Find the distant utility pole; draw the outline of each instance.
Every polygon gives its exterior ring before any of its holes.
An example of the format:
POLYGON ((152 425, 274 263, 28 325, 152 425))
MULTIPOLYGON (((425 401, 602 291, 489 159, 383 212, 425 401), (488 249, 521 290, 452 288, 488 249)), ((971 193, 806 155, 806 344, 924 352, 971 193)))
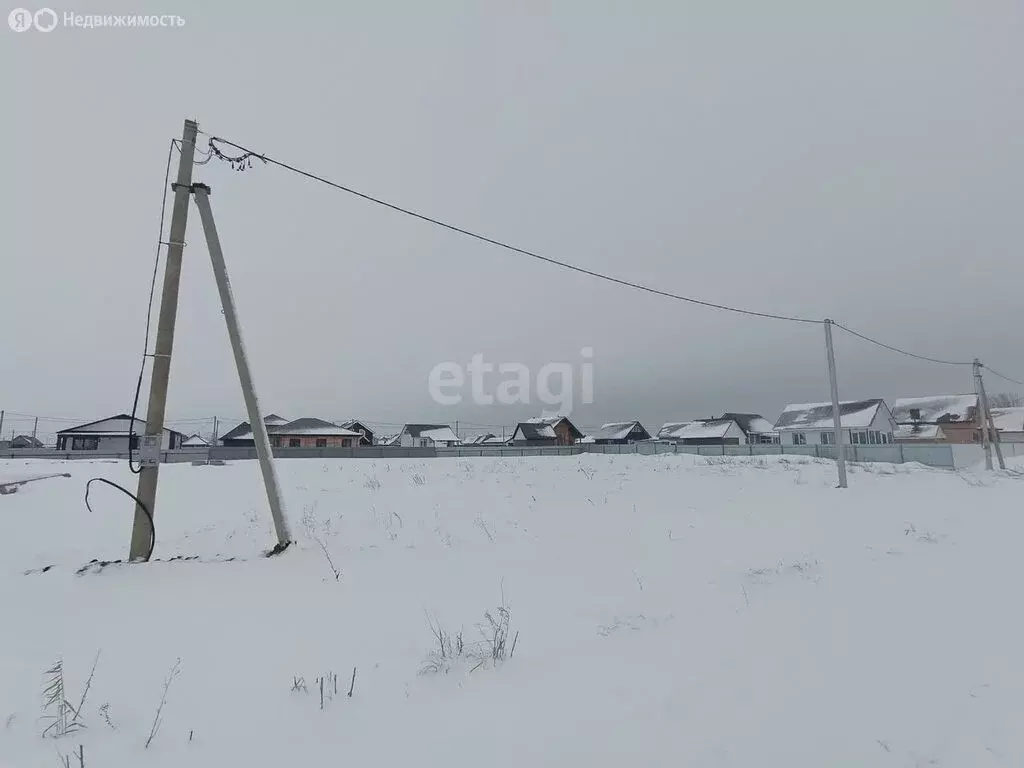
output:
POLYGON ((991 439, 985 404, 985 399, 982 394, 983 388, 981 369, 981 363, 976 357, 973 362, 973 372, 975 384, 975 391, 978 397, 977 418, 981 433, 985 457, 986 470, 993 470, 991 439))
POLYGON ((841 423, 841 408, 839 398, 836 368, 832 332, 833 321, 825 318, 824 323, 829 376, 834 426, 834 439, 836 452, 838 475, 838 488, 848 488, 845 458, 845 444, 843 438, 841 423))
POLYGON ((40 417, 35 417, 33 429, 32 434, 33 441, 34 441, 37 435, 37 431, 39 418, 40 417))
MULTIPOLYGON (((1000 470, 1005 470, 1006 468, 998 431, 995 427, 985 388, 981 371, 982 367, 979 361, 975 359, 976 370, 979 399, 979 404, 983 412, 983 417, 990 439, 990 443, 994 445, 1000 470)), ((989 454, 988 459, 988 464, 991 465, 991 457, 989 454)), ((988 466, 989 470, 993 467, 988 466)))
POLYGON ((216 415, 213 420, 213 432, 211 438, 211 445, 215 446, 217 442, 218 436, 218 418, 216 415))
MULTIPOLYGON (((191 189, 193 164, 198 127, 196 121, 186 120, 184 124, 174 196, 156 340, 154 349, 147 416, 140 454, 141 467, 136 497, 155 520, 155 507, 171 356, 173 345, 184 242, 191 189)), ((137 504, 130 546, 130 560, 145 558, 151 538, 150 522, 144 510, 137 504)))
POLYGON ((4 410, 0 410, 0 437, 2 437, 2 431, 5 413, 5 411, 4 410))

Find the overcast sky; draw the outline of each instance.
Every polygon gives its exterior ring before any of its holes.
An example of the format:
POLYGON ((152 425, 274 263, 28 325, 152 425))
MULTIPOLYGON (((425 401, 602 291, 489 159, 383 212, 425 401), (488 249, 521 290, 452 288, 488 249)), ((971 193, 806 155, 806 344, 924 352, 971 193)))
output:
MULTIPOLYGON (((0 64, 4 95, 0 333, 0 409, 84 421, 130 409, 141 346, 167 148, 189 116, 202 128, 345 184, 546 255, 660 289, 769 312, 833 318, 867 334, 929 356, 982 361, 1023 379, 1024 5, 1018 0, 906 0, 896 3, 728 2, 405 2, 277 4, 169 0, 147 4, 94 0, 52 6, 59 14, 177 13, 183 28, 0 31, 0 64)), ((647 426, 732 411, 759 411, 773 420, 785 403, 829 398, 822 328, 726 315, 568 273, 402 216, 269 166, 239 174, 216 162, 196 168, 195 180, 208 182, 262 405, 285 416, 510 425, 546 406, 437 406, 428 395, 428 372, 442 360, 467 364, 475 352, 494 362, 581 364, 580 349, 594 348, 594 401, 571 414, 584 426, 639 417, 647 426)), ((197 211, 190 211, 168 410, 171 419, 245 415, 197 211)), ((971 391, 970 371, 909 360, 843 335, 835 340, 843 399, 971 391)), ((32 428, 8 417, 3 433, 32 428)), ((1015 389, 993 379, 990 391, 1015 389)))

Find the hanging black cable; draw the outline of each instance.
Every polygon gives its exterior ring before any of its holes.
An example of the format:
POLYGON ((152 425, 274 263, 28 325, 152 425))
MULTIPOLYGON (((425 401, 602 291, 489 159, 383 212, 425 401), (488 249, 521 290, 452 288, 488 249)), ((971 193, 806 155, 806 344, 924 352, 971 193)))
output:
POLYGON ((157 243, 148 301, 143 350, 133 401, 129 426, 128 445, 128 462, 130 471, 134 474, 140 474, 142 469, 140 464, 137 469, 133 462, 133 445, 135 438, 134 427, 148 353, 151 327, 151 318, 161 250, 164 244, 163 240, 165 220, 167 195, 172 156, 176 141, 172 140, 168 150, 163 187, 162 202, 157 243))
POLYGON ((99 477, 94 477, 87 482, 85 492, 85 503, 87 508, 91 513, 93 511, 89 501, 90 488, 93 483, 98 482, 111 486, 133 499, 146 516, 149 525, 150 539, 148 549, 143 559, 144 563, 149 561, 155 547, 155 528, 153 518, 151 512, 139 498, 121 486, 105 478, 99 477))

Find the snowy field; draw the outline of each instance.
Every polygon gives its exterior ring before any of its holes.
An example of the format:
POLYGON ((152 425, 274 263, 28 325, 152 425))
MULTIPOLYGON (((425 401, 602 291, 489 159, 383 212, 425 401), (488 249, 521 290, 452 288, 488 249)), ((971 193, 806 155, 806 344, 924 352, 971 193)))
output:
POLYGON ((111 488, 94 486, 92 515, 82 505, 84 482, 96 474, 135 488, 125 462, 0 462, 0 482, 57 471, 73 475, 29 484, 0 502, 0 767, 60 766, 81 745, 88 768, 163 766, 516 766, 1024 766, 1024 640, 1019 567, 1024 531, 1024 483, 1016 473, 949 472, 912 465, 852 467, 848 491, 834 491, 835 465, 797 457, 752 459, 583 455, 524 459, 294 460, 277 462, 298 547, 274 559, 259 556, 274 543, 255 461, 219 467, 163 466, 158 504, 156 563, 79 568, 126 555, 132 503, 111 488), (63 659, 66 699, 77 709, 98 652, 98 662, 77 722, 63 738, 42 738, 58 709, 44 706, 45 672, 63 659), (485 611, 500 625, 503 605, 509 618, 505 646, 499 647, 485 611), (145 748, 167 680, 178 660, 155 735, 145 748))

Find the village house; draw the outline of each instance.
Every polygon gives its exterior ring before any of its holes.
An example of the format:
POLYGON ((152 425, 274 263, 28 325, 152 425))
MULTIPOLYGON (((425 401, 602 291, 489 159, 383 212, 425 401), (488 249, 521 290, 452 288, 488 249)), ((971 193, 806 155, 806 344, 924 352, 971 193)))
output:
POLYGON ((1012 443, 1024 443, 1024 407, 1008 407, 1004 408, 990 408, 995 427, 998 432, 998 438, 1001 442, 1012 443))
POLYGON ((492 433, 484 433, 476 436, 468 441, 463 441, 463 445, 476 447, 485 446, 505 446, 509 441, 505 438, 499 437, 492 433))
POLYGON ((373 446, 375 441, 375 436, 373 431, 362 422, 354 419, 350 419, 342 422, 340 426, 346 429, 351 430, 360 434, 359 446, 373 446))
POLYGON ((974 394, 962 394, 904 398, 896 399, 892 409, 892 416, 897 425, 894 435, 895 442, 920 442, 971 443, 981 441, 978 421, 978 396, 974 394))
MULTIPOLYGON (((271 447, 276 448, 329 448, 338 447, 345 448, 356 447, 361 439, 361 433, 318 418, 306 417, 288 421, 274 414, 264 418, 271 447)), ((222 438, 222 445, 234 447, 255 447, 255 437, 246 421, 227 433, 222 438)))
POLYGON ((775 430, 774 425, 759 414, 739 413, 726 413, 722 415, 721 420, 733 420, 743 432, 745 437, 745 443, 749 445, 764 444, 778 444, 780 440, 779 434, 775 430))
POLYGON ((650 439, 650 433, 637 421, 629 421, 627 422, 616 422, 604 424, 601 428, 590 435, 587 441, 599 444, 627 444, 650 439))
POLYGON ((42 442, 35 437, 28 435, 19 435, 12 438, 7 447, 14 449, 42 449, 44 446, 42 442))
POLYGON ((518 423, 511 440, 513 445, 523 446, 572 445, 583 438, 583 434, 566 416, 542 416, 518 423))
POLYGON ((664 424, 658 432, 657 440, 687 445, 701 446, 718 445, 738 445, 746 441, 746 435, 734 419, 704 419, 687 422, 672 422, 664 424))
POLYGON ((459 445, 461 441, 449 425, 427 424, 406 424, 400 433, 392 438, 388 445, 406 447, 453 447, 459 445))
POLYGON ((209 442, 197 434, 193 434, 182 442, 181 447, 186 448, 198 448, 209 447, 209 442))
MULTIPOLYGON (((244 421, 224 434, 220 439, 220 444, 229 447, 254 447, 254 440, 249 422, 244 421)), ((282 426, 288 423, 288 420, 276 414, 271 414, 263 418, 263 420, 269 432, 272 427, 282 426)))
POLYGON ((360 433, 318 418, 305 417, 281 425, 268 428, 271 447, 304 448, 351 448, 359 445, 362 437, 360 433))
MULTIPOLYGON (((841 433, 845 443, 856 445, 884 445, 892 443, 896 424, 885 402, 879 398, 857 401, 845 401, 840 403, 840 415, 841 433)), ((783 445, 830 445, 834 443, 834 425, 833 408, 831 402, 810 404, 792 404, 786 406, 775 425, 783 445)))
MULTIPOLYGON (((146 428, 145 420, 136 418, 133 423, 129 414, 119 414, 108 418, 59 431, 57 435, 57 451, 98 451, 114 453, 126 453, 130 450, 138 450, 146 428)), ((184 434, 164 427, 162 437, 160 450, 172 450, 179 447, 186 438, 184 434)))

